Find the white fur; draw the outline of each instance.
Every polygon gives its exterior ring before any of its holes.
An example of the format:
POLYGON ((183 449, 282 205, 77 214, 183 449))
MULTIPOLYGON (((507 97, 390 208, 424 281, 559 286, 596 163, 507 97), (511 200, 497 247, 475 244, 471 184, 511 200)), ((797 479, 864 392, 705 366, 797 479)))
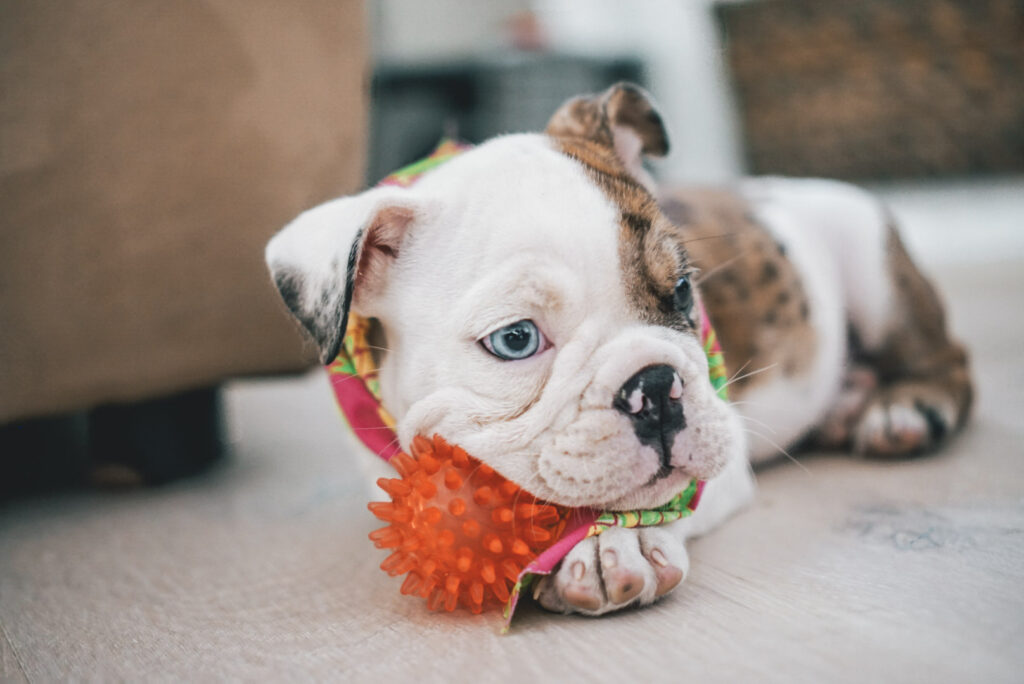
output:
POLYGON ((301 273, 306 282, 301 292, 301 305, 306 311, 317 312, 326 308, 321 296, 326 293, 339 297, 343 294, 341 281, 350 249, 358 231, 381 206, 401 202, 405 199, 401 191, 392 187, 381 187, 353 196, 334 199, 304 212, 272 238, 266 247, 266 259, 272 272, 290 268, 301 273))
POLYGON ((452 161, 394 199, 417 212, 381 296, 369 302, 355 301, 358 312, 382 320, 389 350, 380 374, 384 403, 398 418, 399 439, 406 447, 415 434, 442 434, 543 498, 563 504, 619 509, 659 505, 675 495, 691 476, 713 477, 730 458, 743 458, 742 432, 735 413, 716 397, 707 381, 707 361, 695 337, 637 323, 626 299, 618 262, 618 212, 576 163, 555 150, 544 136, 519 135, 496 139, 452 161), (687 420, 697 427, 680 433, 673 446, 675 473, 648 486, 659 467, 659 455, 637 441, 630 421, 610 404, 619 388, 643 367, 662 363, 671 364, 682 377, 687 420), (526 318, 534 320, 554 347, 528 360, 508 362, 495 359, 478 342, 496 328, 526 318))
MULTIPOLYGON (((517 135, 496 139, 449 162, 408 189, 385 188, 329 203, 301 215, 268 244, 267 259, 274 274, 299 273, 303 289, 297 305, 307 318, 320 315, 315 307, 344 300, 343 268, 358 230, 373 230, 377 213, 394 204, 414 214, 382 283, 372 283, 373 297, 354 295, 353 310, 382 321, 388 349, 380 375, 384 403, 397 418, 399 439, 406 448, 415 434, 441 434, 540 497, 560 504, 618 510, 658 506, 679 492, 691 477, 715 478, 698 515, 691 525, 645 533, 646 548, 635 531, 618 531, 601 542, 617 549, 618 571, 604 578, 655 577, 659 565, 646 566, 650 556, 685 563, 684 538, 717 522, 748 499, 753 486, 744 455, 746 446, 738 414, 716 395, 707 378, 707 361, 696 335, 641 323, 626 297, 619 261, 620 218, 616 207, 590 179, 581 165, 560 153, 544 135, 517 135), (676 370, 688 427, 678 433, 671 447, 671 473, 659 479, 660 455, 639 442, 630 419, 611 405, 620 388, 641 369, 666 363, 676 370), (496 359, 478 342, 490 332, 523 318, 535 321, 552 347, 529 359, 511 362, 496 359)), ((653 600, 655 588, 648 580, 639 601, 653 600)), ((603 599, 597 613, 616 607, 603 599)))
POLYGON ((817 241, 827 252, 827 262, 838 276, 841 288, 841 305, 866 349, 875 349, 881 344, 892 318, 893 287, 887 267, 887 251, 890 229, 884 207, 873 195, 858 187, 834 180, 766 177, 748 180, 743 187, 744 194, 760 205, 784 211, 798 225, 799 237, 817 241))
POLYGON ((891 319, 893 292, 886 265, 888 229, 882 207, 871 195, 854 186, 836 181, 769 177, 746 180, 740 190, 750 203, 757 218, 786 249, 787 258, 796 268, 808 300, 811 322, 817 335, 814 361, 805 373, 788 378, 774 373, 770 382, 757 385, 744 396, 738 410, 750 421, 748 427, 755 435, 751 445, 751 459, 756 462, 771 458, 818 425, 838 399, 847 358, 847 323, 851 323, 868 350, 880 344, 891 319))
MULTIPOLYGON (((643 588, 625 603, 650 603, 665 570, 687 569, 685 539, 713 528, 751 498, 753 489, 744 430, 736 410, 718 398, 707 379, 707 361, 695 335, 640 323, 627 300, 619 262, 619 212, 576 162, 557 151, 544 135, 517 135, 496 139, 445 164, 409 189, 384 188, 325 204, 300 216, 269 243, 266 256, 273 272, 301 274, 300 315, 320 316, 317 307, 337 305, 344 297, 344 266, 357 231, 368 228, 383 208, 397 205, 413 215, 383 281, 374 285, 374 296, 355 296, 354 310, 382 321, 388 349, 380 376, 384 403, 397 418, 399 439, 406 448, 414 435, 440 433, 542 498, 562 504, 607 509, 647 508, 662 504, 683 488, 690 477, 711 478, 696 515, 658 530, 617 530, 580 544, 543 589, 545 606, 597 614, 622 607, 612 599, 637 580, 643 588), (654 364, 668 364, 678 373, 687 424, 671 444, 671 474, 657 481, 659 455, 638 441, 629 418, 611 406, 616 393, 637 371, 654 364), (495 359, 479 343, 489 332, 522 319, 533 319, 553 346, 527 360, 508 362, 495 359)), ((786 247, 803 280, 819 341, 811 371, 804 378, 768 384, 742 406, 747 416, 770 426, 779 445, 789 444, 819 420, 838 393, 845 348, 845 309, 868 341, 877 339, 888 312, 873 308, 874 301, 888 301, 877 255, 885 233, 876 210, 846 186, 791 183, 772 179, 746 185, 760 218, 786 247)), ((640 169, 636 141, 621 135, 621 146, 628 168, 640 169)), ((752 445, 755 458, 775 451, 775 446, 752 445)))
POLYGON ((643 579, 643 591, 624 605, 646 605, 656 600, 654 575, 659 567, 653 552, 660 552, 669 564, 682 570, 684 577, 690 566, 685 545, 686 540, 703 535, 717 527, 751 501, 755 490, 754 479, 746 459, 735 459, 715 478, 707 483, 700 505, 693 515, 663 527, 610 531, 582 541, 564 561, 555 574, 542 580, 536 588, 535 595, 550 610, 598 615, 622 608, 623 604, 613 601, 607 588, 621 582, 622 570, 627 567, 643 579), (601 557, 609 550, 617 551, 619 558, 616 567, 609 570, 601 557), (593 603, 581 606, 573 602, 574 594, 592 598, 593 603))

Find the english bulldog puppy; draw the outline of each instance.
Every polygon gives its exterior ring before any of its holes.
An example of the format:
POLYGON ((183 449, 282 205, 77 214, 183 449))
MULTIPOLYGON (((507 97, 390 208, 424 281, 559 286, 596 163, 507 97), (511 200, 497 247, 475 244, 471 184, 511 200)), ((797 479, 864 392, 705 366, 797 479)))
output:
POLYGON ((611 530, 580 543, 536 589, 540 603, 552 610, 594 615, 654 601, 678 585, 688 571, 685 539, 711 529, 750 500, 754 489, 750 465, 806 443, 884 457, 900 457, 932 450, 963 426, 973 396, 965 351, 949 337, 937 294, 909 259, 886 207, 861 189, 834 181, 761 178, 720 189, 659 189, 641 163, 645 155, 665 155, 669 146, 664 124, 645 91, 623 83, 597 95, 573 98, 555 113, 544 133, 501 136, 456 157, 408 188, 381 187, 325 203, 302 214, 270 241, 266 261, 285 302, 329 363, 339 351, 348 310, 378 320, 382 332, 380 380, 384 406, 395 416, 401 446, 407 450, 414 435, 442 435, 539 497, 555 503, 606 510, 648 509, 664 504, 696 477, 710 481, 695 515, 665 527, 611 530), (729 403, 715 395, 699 336, 699 301, 704 303, 733 374, 729 403))

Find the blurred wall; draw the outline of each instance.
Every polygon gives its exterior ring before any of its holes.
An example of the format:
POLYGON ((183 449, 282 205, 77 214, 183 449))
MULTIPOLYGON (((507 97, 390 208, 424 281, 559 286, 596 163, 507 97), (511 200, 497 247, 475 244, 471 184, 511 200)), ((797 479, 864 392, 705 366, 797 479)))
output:
POLYGON ((372 56, 379 61, 409 61, 430 62, 470 56, 500 44, 503 27, 510 16, 530 9, 530 0, 505 0, 501 2, 464 0, 379 0, 369 5, 374 36, 372 56))
POLYGON ((716 27, 711 10, 715 0, 640 0, 632 2, 608 0, 535 0, 533 5, 555 48, 588 54, 624 53, 638 56, 646 64, 648 88, 659 104, 670 133, 672 149, 668 159, 654 165, 663 181, 717 181, 737 177, 743 170, 740 139, 716 27))
POLYGON ((500 3, 469 0, 447 0, 425 3, 414 0, 385 0, 371 4, 375 59, 379 65, 414 64, 423 65, 488 58, 503 50, 508 53, 514 41, 509 26, 531 12, 548 53, 613 61, 637 61, 642 65, 645 84, 657 100, 669 128, 673 147, 668 159, 654 163, 655 171, 664 181, 717 181, 735 177, 743 171, 737 127, 711 9, 714 0, 514 0, 500 3))

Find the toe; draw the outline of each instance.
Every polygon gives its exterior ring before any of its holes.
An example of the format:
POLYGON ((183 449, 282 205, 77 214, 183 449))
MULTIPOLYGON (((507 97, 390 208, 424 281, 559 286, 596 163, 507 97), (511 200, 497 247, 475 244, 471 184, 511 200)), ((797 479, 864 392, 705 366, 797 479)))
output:
POLYGON ((638 529, 611 528, 599 536, 601 574, 607 599, 613 606, 620 607, 638 601, 642 603, 650 602, 654 596, 655 576, 649 562, 641 552, 638 529))
POLYGON ((576 583, 573 583, 566 586, 562 592, 564 600, 572 607, 582 611, 594 612, 600 610, 603 602, 595 587, 576 583))
POLYGON ((897 451, 910 452, 923 447, 927 440, 928 434, 927 425, 922 415, 914 408, 901 404, 894 404, 889 409, 889 425, 888 436, 890 443, 897 451))
POLYGON ((563 591, 563 599, 574 608, 589 611, 596 611, 600 609, 603 602, 596 582, 588 580, 586 563, 581 560, 573 560, 569 567, 570 582, 566 585, 563 591))
POLYGON ((689 566, 689 560, 683 542, 669 531, 661 528, 650 528, 641 533, 641 547, 644 555, 653 569, 656 581, 654 597, 659 598, 665 595, 681 583, 686 576, 689 566))
POLYGON ((545 584, 538 597, 542 605, 548 609, 563 612, 580 612, 594 614, 601 612, 605 604, 597 556, 597 538, 584 539, 571 550, 555 573, 545 584))
POLYGON ((616 568, 603 572, 605 590, 610 601, 615 604, 625 604, 635 599, 643 591, 645 584, 645 577, 637 571, 625 568, 616 568))
POLYGON ((896 456, 913 454, 929 447, 929 426, 923 415, 916 408, 899 403, 888 404, 879 403, 871 407, 858 428, 857 446, 859 451, 876 456, 896 456))
POLYGON ((664 553, 660 548, 653 548, 649 554, 649 558, 654 569, 657 582, 656 587, 655 596, 660 597, 666 594, 678 585, 684 579, 684 573, 682 569, 670 563, 664 553))
POLYGON ((623 566, 619 562, 619 554, 616 548, 605 548, 601 554, 602 574, 608 599, 615 604, 622 604, 630 602, 638 596, 644 588, 645 580, 643 575, 632 568, 623 566))

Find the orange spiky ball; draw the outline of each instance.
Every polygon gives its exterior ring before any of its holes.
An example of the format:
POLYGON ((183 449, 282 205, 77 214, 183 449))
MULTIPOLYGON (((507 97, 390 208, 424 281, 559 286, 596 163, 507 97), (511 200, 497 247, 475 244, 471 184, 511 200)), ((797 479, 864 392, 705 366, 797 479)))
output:
POLYGON ((521 571, 542 551, 558 539, 567 525, 568 509, 544 503, 457 447, 435 435, 433 439, 415 437, 411 454, 397 453, 391 460, 400 478, 380 478, 377 483, 393 501, 369 503, 368 508, 377 518, 390 524, 368 535, 378 548, 395 549, 379 566, 391 576, 406 574, 400 593, 425 598, 430 609, 452 611, 460 605, 475 613, 506 603, 521 571))

